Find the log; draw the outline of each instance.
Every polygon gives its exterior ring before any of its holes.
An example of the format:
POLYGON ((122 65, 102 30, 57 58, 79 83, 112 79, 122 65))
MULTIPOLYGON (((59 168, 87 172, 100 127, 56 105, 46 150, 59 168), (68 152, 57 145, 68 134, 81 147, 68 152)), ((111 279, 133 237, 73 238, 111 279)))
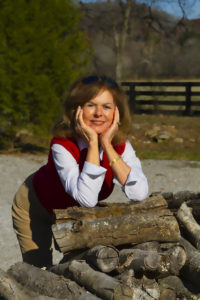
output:
POLYGON ((175 213, 177 212, 183 202, 185 202, 186 203, 188 207, 192 208, 193 212, 193 215, 195 219, 199 224, 200 220, 200 192, 182 191, 175 193, 169 192, 165 192, 160 194, 160 192, 152 193, 153 198, 154 197, 157 195, 162 195, 168 204, 168 208, 175 213))
POLYGON ((110 246, 98 245, 86 251, 76 250, 78 251, 72 251, 64 256, 60 262, 60 264, 63 264, 71 260, 85 260, 88 264, 92 265, 102 272, 108 273, 114 270, 119 264, 119 252, 114 246, 110 246))
POLYGON ((132 287, 135 274, 133 269, 126 269, 124 272, 119 274, 120 275, 115 276, 115 278, 127 285, 131 287, 132 287))
POLYGON ((171 288, 165 288, 161 291, 159 300, 176 300, 176 295, 175 291, 171 288))
POLYGON ((142 277, 138 279, 133 277, 130 283, 130 285, 133 289, 134 293, 133 294, 133 300, 143 299, 148 300, 154 300, 152 299, 158 300, 160 297, 160 291, 159 286, 155 279, 150 279, 145 276, 142 276, 142 277))
POLYGON ((174 243, 166 250, 161 252, 152 252, 134 248, 132 249, 124 249, 119 252, 119 266, 117 269, 118 272, 121 273, 128 269, 133 269, 135 274, 140 273, 155 273, 155 278, 171 275, 178 275, 181 269, 184 265, 186 261, 186 253, 182 245, 174 243))
POLYGON ((116 279, 104 273, 95 270, 88 265, 84 260, 80 261, 73 260, 73 261, 66 263, 65 266, 64 276, 68 277, 75 281, 80 285, 85 287, 90 292, 95 294, 102 299, 109 300, 115 299, 116 300, 131 300, 133 296, 133 290, 128 286, 120 282, 116 279))
POLYGON ((143 211, 139 213, 121 216, 117 216, 106 218, 100 218, 88 220, 77 220, 59 224, 53 224, 52 229, 54 237, 60 249, 63 254, 76 249, 87 249, 99 245, 111 245, 116 246, 126 244, 134 243, 136 244, 149 241, 172 242, 177 242, 180 238, 180 233, 178 223, 172 212, 167 209, 161 209, 157 210, 143 211))
POLYGON ((92 295, 78 285, 77 283, 58 276, 52 273, 41 269, 23 262, 19 262, 14 265, 10 267, 7 273, 15 279, 19 283, 29 289, 40 294, 50 297, 55 297, 52 299, 63 298, 69 300, 79 300, 84 299, 95 300, 99 299, 96 296, 92 295))
POLYGON ((167 288, 171 288, 176 292, 176 296, 180 298, 181 299, 196 299, 200 297, 200 295, 199 294, 195 294, 191 292, 187 289, 182 281, 179 277, 175 276, 170 276, 163 278, 158 280, 158 281, 160 288, 161 289, 163 290, 167 288))
POLYGON ((164 198, 160 195, 156 195, 156 196, 148 198, 140 202, 135 202, 131 201, 127 203, 103 203, 103 205, 99 202, 101 206, 97 206, 93 208, 79 207, 78 206, 70 207, 66 209, 62 209, 54 210, 53 219, 54 217, 54 223, 62 223, 71 222, 77 220, 93 220, 99 218, 108 218, 116 216, 120 216, 132 214, 140 213, 145 211, 162 209, 167 208, 168 205, 164 198))
POLYGON ((111 246, 107 246, 99 245, 98 246, 91 248, 84 256, 84 258, 88 264, 90 264, 94 266, 99 270, 102 272, 107 273, 108 273, 114 270, 119 264, 119 255, 118 251, 115 247, 111 246))
POLYGON ((149 241, 151 242, 146 242, 135 245, 133 245, 134 250, 135 249, 138 249, 146 251, 154 252, 158 252, 160 248, 160 243, 157 241, 149 241))
POLYGON ((198 223, 195 220, 190 209, 184 201, 177 212, 177 218, 181 223, 184 229, 184 233, 185 233, 189 241, 199 250, 200 250, 200 227, 198 223))
POLYGON ((169 267, 168 265, 168 270, 165 275, 165 276, 170 275, 179 275, 180 271, 185 264, 187 257, 186 252, 183 246, 178 243, 170 243, 166 244, 162 244, 160 247, 160 251, 161 250, 163 254, 167 254, 169 258, 170 262, 169 267))
POLYGON ((180 243, 184 248, 186 252, 187 258, 185 264, 181 270, 180 271, 180 275, 187 280, 194 284, 198 288, 199 288, 200 276, 200 252, 188 241, 182 237, 180 241, 180 243))
POLYGON ((187 205, 191 207, 196 206, 200 206, 199 202, 200 198, 200 192, 182 191, 180 191, 175 193, 171 192, 165 192, 161 193, 159 192, 155 192, 150 195, 150 197, 154 197, 158 195, 160 195, 167 201, 169 209, 170 208, 179 208, 183 202, 186 202, 187 205))
POLYGON ((129 269, 133 269, 135 274, 141 273, 142 274, 152 273, 159 274, 164 274, 169 270, 170 264, 170 259, 169 255, 164 255, 153 252, 146 251, 138 249, 124 249, 119 252, 119 262, 120 264, 117 270, 119 273, 124 272, 124 271, 129 269))
MULTIPOLYGON (((0 299, 2 296, 4 300, 52 300, 61 300, 61 298, 54 298, 42 295, 39 295, 39 294, 28 289, 20 284, 6 272, 0 269, 0 299)), ((62 298, 62 300, 65 299, 67 300, 67 298, 62 298)))

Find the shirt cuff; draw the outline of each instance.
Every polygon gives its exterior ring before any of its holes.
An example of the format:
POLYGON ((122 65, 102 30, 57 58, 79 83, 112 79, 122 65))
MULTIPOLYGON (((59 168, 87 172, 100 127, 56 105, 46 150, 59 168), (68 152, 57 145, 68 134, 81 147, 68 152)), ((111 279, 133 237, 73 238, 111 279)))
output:
POLYGON ((83 172, 89 175, 90 176, 94 177, 92 178, 98 177, 105 174, 107 170, 101 166, 98 166, 89 162, 85 161, 82 171, 83 172))
MULTIPOLYGON (((141 176, 141 171, 136 169, 136 168, 133 170, 131 170, 126 181, 125 186, 127 186, 134 185, 138 180, 141 176)), ((116 178, 114 178, 113 181, 113 183, 118 185, 118 186, 122 187, 122 186, 116 178)))

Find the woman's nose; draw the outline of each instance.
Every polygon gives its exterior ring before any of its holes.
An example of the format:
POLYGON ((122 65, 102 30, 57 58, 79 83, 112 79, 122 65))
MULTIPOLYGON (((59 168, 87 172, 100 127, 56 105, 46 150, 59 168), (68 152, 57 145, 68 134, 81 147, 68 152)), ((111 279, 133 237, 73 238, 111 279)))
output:
POLYGON ((102 108, 100 107, 96 107, 95 110, 95 115, 97 116, 101 116, 102 114, 102 108))

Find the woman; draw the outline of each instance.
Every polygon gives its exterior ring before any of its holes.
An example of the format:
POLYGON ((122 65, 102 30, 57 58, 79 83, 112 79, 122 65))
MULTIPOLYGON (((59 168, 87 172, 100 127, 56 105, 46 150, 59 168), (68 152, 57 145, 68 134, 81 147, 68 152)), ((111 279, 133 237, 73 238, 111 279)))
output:
POLYGON ((74 83, 65 102, 63 120, 54 127, 54 137, 51 142, 48 163, 26 179, 16 194, 12 208, 13 224, 20 246, 24 261, 40 267, 52 264, 52 253, 51 249, 52 235, 51 227, 53 209, 61 209, 76 205, 88 207, 94 207, 99 201, 107 198, 112 192, 114 183, 119 184, 127 197, 132 200, 139 201, 147 197, 148 189, 147 180, 142 171, 141 165, 127 137, 130 126, 130 115, 124 92, 112 78, 104 76, 91 75, 74 83))

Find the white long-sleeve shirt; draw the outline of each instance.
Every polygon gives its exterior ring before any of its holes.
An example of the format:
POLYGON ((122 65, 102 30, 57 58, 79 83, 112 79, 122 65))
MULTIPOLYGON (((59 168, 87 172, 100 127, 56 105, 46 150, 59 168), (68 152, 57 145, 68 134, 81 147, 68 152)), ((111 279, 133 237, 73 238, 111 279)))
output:
MULTIPOLYGON (((80 173, 79 166, 75 159, 70 152, 69 152, 61 145, 57 144, 53 144, 52 149, 52 153, 55 166, 60 178, 66 192, 71 196, 82 206, 89 207, 93 207, 97 204, 98 200, 98 196, 104 181, 105 174, 107 170, 101 166, 98 166, 86 161, 84 163, 82 171, 80 173)), ((130 173, 124 186, 121 185, 115 177, 113 180, 113 182, 121 187, 127 197, 131 200, 140 201, 146 198, 148 193, 148 183, 146 178, 142 170, 140 160, 136 156, 135 152, 131 145, 129 141, 127 141, 125 146, 125 150, 121 156, 124 161, 131 169, 130 173)), ((77 140, 80 151, 87 147, 86 143, 83 139, 77 140)), ((103 157, 103 151, 104 150, 100 149, 100 161, 103 157)))

